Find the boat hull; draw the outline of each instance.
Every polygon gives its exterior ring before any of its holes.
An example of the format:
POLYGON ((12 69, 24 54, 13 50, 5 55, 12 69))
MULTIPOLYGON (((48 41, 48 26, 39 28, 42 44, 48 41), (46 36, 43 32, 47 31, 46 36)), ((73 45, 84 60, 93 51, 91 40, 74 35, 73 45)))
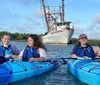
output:
POLYGON ((73 29, 68 29, 70 30, 66 29, 64 30, 60 30, 56 32, 52 32, 47 34, 48 35, 43 36, 42 39, 44 43, 48 43, 61 44, 68 44, 70 41, 74 31, 73 29))
POLYGON ((53 69, 57 67, 57 63, 45 62, 28 62, 16 61, 10 62, 12 61, 7 61, 9 62, 5 62, 5 63, 0 65, 0 85, 2 84, 6 84, 16 81, 26 78, 38 75, 44 73, 53 69))

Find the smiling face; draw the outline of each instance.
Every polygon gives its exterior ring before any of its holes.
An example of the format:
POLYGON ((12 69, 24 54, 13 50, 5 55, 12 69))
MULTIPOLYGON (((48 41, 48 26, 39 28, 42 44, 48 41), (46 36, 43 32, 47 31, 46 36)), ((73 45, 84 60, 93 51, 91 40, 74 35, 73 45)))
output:
POLYGON ((5 35, 2 37, 2 41, 4 45, 9 45, 10 40, 10 36, 9 35, 5 35))
POLYGON ((34 47, 34 41, 30 36, 28 39, 28 46, 30 47, 34 47))
POLYGON ((79 38, 79 42, 82 44, 80 45, 87 45, 85 44, 89 41, 85 38, 81 38, 80 40, 79 38))

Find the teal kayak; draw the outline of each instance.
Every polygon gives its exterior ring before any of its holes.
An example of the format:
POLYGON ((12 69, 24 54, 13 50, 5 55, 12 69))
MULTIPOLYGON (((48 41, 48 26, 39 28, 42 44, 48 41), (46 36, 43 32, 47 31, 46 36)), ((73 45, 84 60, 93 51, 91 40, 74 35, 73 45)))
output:
POLYGON ((87 60, 77 60, 69 59, 67 62, 67 67, 70 72, 80 80, 85 83, 91 85, 100 85, 100 62, 99 61, 87 60))
POLYGON ((2 64, 0 64, 0 85, 2 84, 6 84, 16 81, 26 78, 41 74, 51 70, 57 67, 58 67, 58 63, 56 62, 26 62, 20 61, 14 60, 16 61, 8 61, 2 64))

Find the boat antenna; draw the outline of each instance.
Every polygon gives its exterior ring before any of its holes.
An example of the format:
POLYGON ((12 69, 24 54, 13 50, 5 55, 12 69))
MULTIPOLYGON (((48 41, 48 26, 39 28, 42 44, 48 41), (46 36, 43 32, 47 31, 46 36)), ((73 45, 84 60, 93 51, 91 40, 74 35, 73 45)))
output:
POLYGON ((57 23, 60 22, 64 22, 64 0, 62 0, 62 5, 60 6, 45 6, 44 0, 42 0, 42 4, 44 13, 47 26, 47 31, 49 32, 53 31, 57 31, 57 23))

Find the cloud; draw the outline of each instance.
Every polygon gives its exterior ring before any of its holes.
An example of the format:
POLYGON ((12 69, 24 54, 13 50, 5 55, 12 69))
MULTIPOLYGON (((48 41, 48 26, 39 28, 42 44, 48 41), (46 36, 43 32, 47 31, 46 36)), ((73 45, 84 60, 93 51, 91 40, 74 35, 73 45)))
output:
POLYGON ((100 38, 99 34, 100 36, 100 14, 99 13, 97 14, 96 15, 92 21, 90 23, 88 27, 88 32, 89 30, 92 34, 93 36, 94 34, 95 38, 100 38), (97 35, 99 36, 96 36, 97 35))
POLYGON ((40 3, 40 0, 8 0, 10 1, 6 0, 2 0, 1 2, 0 0, 0 31, 7 31, 11 32, 28 33, 35 33, 33 32, 37 33, 35 32, 40 33, 38 32, 42 33, 44 30, 44 32, 46 31, 45 28, 46 28, 45 25, 45 21, 43 16, 44 16, 41 10, 37 10, 39 9, 38 3, 40 3), (42 19, 40 18, 43 17, 42 19), (34 14, 33 12, 34 10, 34 14))
POLYGON ((90 22, 90 24, 89 28, 94 28, 98 25, 100 25, 100 14, 96 14, 95 18, 90 22))
POLYGON ((9 0, 13 3, 17 3, 27 5, 35 4, 39 3, 40 0, 9 0))
POLYGON ((22 33, 36 33, 40 34, 45 32, 46 30, 42 27, 35 26, 31 24, 16 24, 14 25, 9 25, 2 28, 0 28, 0 31, 7 31, 13 33, 17 33, 15 32, 22 33))
POLYGON ((65 0, 65 5, 66 5, 73 2, 75 0, 65 0))
POLYGON ((33 15, 39 18, 40 16, 40 18, 44 18, 44 13, 42 9, 41 10, 37 10, 33 12, 33 15))
POLYGON ((74 21, 75 27, 74 37, 78 37, 79 35, 79 34, 83 33, 87 34, 87 36, 91 39, 100 39, 100 14, 99 13, 95 15, 97 16, 94 17, 94 20, 93 18, 91 22, 90 20, 90 24, 85 27, 83 26, 86 26, 82 24, 84 23, 79 23, 83 21, 76 22, 78 21, 78 19, 75 23, 74 21))
POLYGON ((30 27, 30 26, 34 28, 35 29, 36 27, 36 31, 38 29, 40 29, 46 30, 46 25, 45 20, 41 19, 35 19, 31 17, 27 17, 26 19, 26 23, 23 24, 26 25, 30 27))
POLYGON ((88 0, 91 2, 95 3, 100 4, 100 0, 88 0))
POLYGON ((27 23, 37 26, 41 26, 42 25, 41 21, 33 19, 34 18, 28 17, 26 19, 27 23))
POLYGON ((76 26, 77 23, 78 25, 82 22, 79 20, 77 20, 73 22, 76 26))

